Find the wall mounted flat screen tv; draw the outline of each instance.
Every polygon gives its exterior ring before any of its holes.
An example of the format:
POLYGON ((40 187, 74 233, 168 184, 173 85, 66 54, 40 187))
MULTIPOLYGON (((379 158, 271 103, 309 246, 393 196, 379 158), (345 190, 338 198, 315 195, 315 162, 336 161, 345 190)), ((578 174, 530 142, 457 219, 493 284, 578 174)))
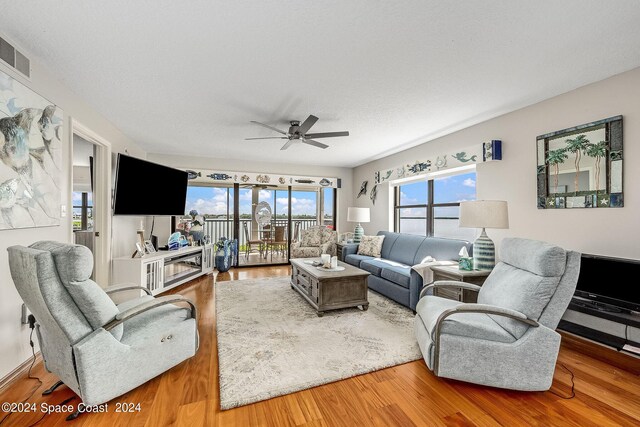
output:
POLYGON ((188 176, 187 172, 121 154, 118 154, 115 184, 113 211, 114 215, 165 216, 184 215, 186 200, 188 176))
POLYGON ((575 296, 589 300, 603 303, 629 310, 640 311, 640 286, 637 281, 640 276, 640 261, 583 254, 581 260, 581 266, 575 296))

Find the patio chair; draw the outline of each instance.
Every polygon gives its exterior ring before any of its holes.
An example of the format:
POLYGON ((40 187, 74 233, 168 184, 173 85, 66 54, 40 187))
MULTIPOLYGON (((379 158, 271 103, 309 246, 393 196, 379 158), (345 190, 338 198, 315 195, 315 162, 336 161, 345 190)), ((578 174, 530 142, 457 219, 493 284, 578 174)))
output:
POLYGON ((245 239, 245 257, 248 261, 249 255, 253 252, 258 252, 262 257, 264 246, 264 241, 259 239, 251 239, 247 224, 247 222, 242 221, 245 239), (257 246, 257 249, 254 247, 257 246))
POLYGON ((286 231, 287 227, 283 225, 276 225, 274 228, 273 239, 268 242, 268 246, 267 250, 274 251, 284 256, 287 248, 287 243, 286 231))

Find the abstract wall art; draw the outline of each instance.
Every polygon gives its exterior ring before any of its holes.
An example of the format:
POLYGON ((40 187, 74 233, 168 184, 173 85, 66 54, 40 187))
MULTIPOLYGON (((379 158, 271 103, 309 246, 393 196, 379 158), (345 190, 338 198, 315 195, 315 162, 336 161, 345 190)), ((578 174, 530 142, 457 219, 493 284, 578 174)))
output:
POLYGON ((49 226, 56 226, 60 224, 60 210, 61 194, 60 189, 62 140, 64 132, 62 110, 8 75, 0 71, 0 230, 49 226))

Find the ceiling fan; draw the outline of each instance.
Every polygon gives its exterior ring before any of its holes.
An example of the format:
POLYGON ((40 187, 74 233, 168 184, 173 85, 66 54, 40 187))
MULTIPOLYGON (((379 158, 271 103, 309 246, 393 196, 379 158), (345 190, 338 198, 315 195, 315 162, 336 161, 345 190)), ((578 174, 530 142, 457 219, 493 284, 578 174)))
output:
POLYGON ((310 114, 309 116, 302 124, 298 121, 292 120, 288 131, 283 131, 269 125, 255 121, 250 122, 275 131, 283 135, 279 137, 268 137, 246 138, 244 140, 277 139, 285 139, 289 140, 281 147, 281 150, 286 150, 295 142, 300 142, 320 148, 325 149, 329 146, 313 139, 321 138, 349 136, 349 131, 314 133, 307 133, 310 129, 318 120, 318 118, 310 114))

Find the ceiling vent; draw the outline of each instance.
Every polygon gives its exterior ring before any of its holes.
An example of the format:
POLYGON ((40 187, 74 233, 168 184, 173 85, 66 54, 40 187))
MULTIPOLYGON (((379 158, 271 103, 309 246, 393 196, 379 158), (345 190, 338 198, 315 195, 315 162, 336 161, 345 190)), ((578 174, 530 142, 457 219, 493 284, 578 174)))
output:
POLYGON ((0 59, 13 68, 25 76, 30 78, 30 60, 20 52, 12 45, 2 38, 0 38, 0 59))

